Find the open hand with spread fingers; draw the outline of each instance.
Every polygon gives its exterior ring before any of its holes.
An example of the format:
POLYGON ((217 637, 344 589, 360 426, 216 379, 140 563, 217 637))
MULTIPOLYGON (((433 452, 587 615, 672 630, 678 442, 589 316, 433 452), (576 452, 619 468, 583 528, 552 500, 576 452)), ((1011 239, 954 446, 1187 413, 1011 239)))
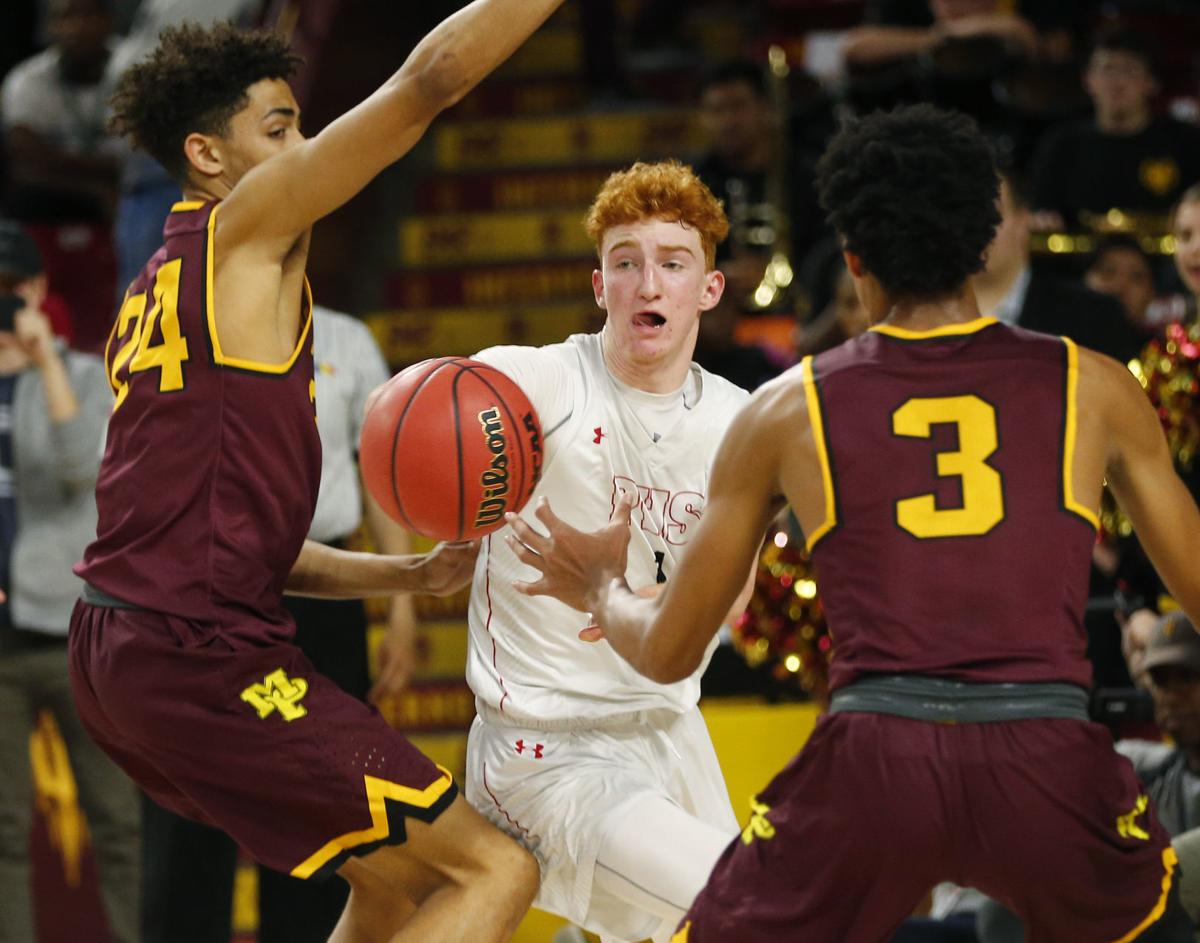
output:
POLYGON ((547 530, 544 535, 517 515, 509 513, 506 518, 513 532, 505 537, 508 544, 520 561, 538 570, 542 576, 534 582, 514 581, 514 589, 526 595, 549 595, 582 612, 589 612, 593 608, 589 601, 612 580, 622 578, 626 568, 633 497, 625 493, 617 503, 608 524, 598 530, 588 533, 575 529, 556 516, 545 498, 539 498, 534 515, 547 530))

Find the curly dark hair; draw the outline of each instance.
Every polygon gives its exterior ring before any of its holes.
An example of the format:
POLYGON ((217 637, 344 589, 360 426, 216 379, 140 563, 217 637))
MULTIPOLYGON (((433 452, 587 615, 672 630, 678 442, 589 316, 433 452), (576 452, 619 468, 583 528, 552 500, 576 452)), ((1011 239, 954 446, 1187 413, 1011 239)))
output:
POLYGON ((999 185, 993 149, 971 118, 924 104, 875 113, 846 124, 832 139, 817 166, 817 190, 822 209, 847 250, 857 255, 893 299, 919 300, 943 297, 956 291, 966 278, 982 270, 985 252, 1001 219, 997 204, 999 185))
POLYGON ((204 28, 191 22, 163 30, 155 51, 123 72, 111 100, 112 114, 107 125, 110 133, 125 137, 159 161, 177 181, 185 183, 188 165, 182 145, 190 133, 227 135, 231 118, 248 104, 247 89, 262 79, 290 79, 302 61, 278 34, 265 30, 245 31, 223 22, 204 28))

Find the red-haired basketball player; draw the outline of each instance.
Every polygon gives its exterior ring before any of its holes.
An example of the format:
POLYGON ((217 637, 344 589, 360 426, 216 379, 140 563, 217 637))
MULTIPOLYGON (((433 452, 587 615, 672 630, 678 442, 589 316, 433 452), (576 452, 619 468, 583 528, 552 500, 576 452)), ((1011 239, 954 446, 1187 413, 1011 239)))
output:
MULTIPOLYGON (((477 697, 478 715, 468 743, 467 796, 474 806, 533 850, 542 865, 543 880, 537 904, 613 941, 669 937, 737 826, 697 700, 704 659, 669 685, 634 674, 608 646, 584 646, 573 638, 587 618, 552 599, 521 596, 511 582, 531 575, 502 539, 503 531, 488 536, 480 553, 471 600, 468 680, 477 697)), ((500 347, 476 355, 512 376, 529 396, 543 423, 545 458, 536 495, 549 497, 570 521, 588 529, 604 524, 622 494, 636 495, 637 506, 627 579, 645 592, 672 580, 677 559, 696 531, 708 492, 710 467, 720 438, 748 394, 691 362, 700 319, 719 301, 725 281, 714 265, 715 249, 729 229, 720 203, 687 166, 668 162, 638 165, 609 177, 591 208, 586 226, 596 245, 600 266, 593 276, 594 297, 606 314, 604 330, 541 348, 500 347)))
POLYGON ((667 684, 694 670, 758 548, 763 525, 786 499, 808 535, 835 644, 831 673, 832 705, 806 746, 760 797, 760 808, 744 833, 727 848, 676 937, 689 943, 795 941, 884 942, 930 887, 943 879, 978 887, 1019 912, 1031 943, 1185 941, 1192 935, 1178 903, 1176 858, 1127 760, 1116 756, 1106 729, 1087 720, 1091 674, 1082 622, 1102 481, 1107 478, 1171 589, 1194 616, 1200 614, 1200 513, 1174 471, 1156 418, 1137 383, 1121 365, 1060 338, 1014 329, 981 315, 969 282, 997 225, 997 178, 990 149, 970 119, 922 106, 864 118, 839 132, 819 166, 819 190, 874 328, 861 337, 811 359, 760 391, 732 425, 716 459, 704 518, 660 599, 639 599, 620 577, 628 536, 627 507, 599 534, 581 534, 540 508, 549 537, 515 519, 518 557, 544 574, 524 591, 551 594, 593 615, 610 645, 638 671, 667 684))
POLYGON ((475 548, 448 548, 424 557, 373 557, 305 543, 319 484, 320 448, 314 416, 311 307, 304 273, 312 224, 341 205, 416 142, 439 111, 454 103, 533 32, 561 0, 476 0, 436 28, 378 91, 309 141, 301 135, 298 108, 286 81, 297 63, 282 41, 271 34, 189 26, 165 32, 153 54, 126 72, 114 97, 115 124, 177 177, 185 195, 166 222, 163 245, 129 288, 107 348, 108 369, 116 397, 98 489, 99 533, 77 570, 88 584, 71 626, 72 681, 80 712, 94 737, 160 805, 228 830, 259 862, 299 877, 344 876, 353 890, 333 940, 507 940, 536 890, 534 860, 458 798, 450 774, 422 756, 375 712, 321 677, 291 643, 294 627, 281 602, 282 592, 348 598, 405 591, 446 592, 465 582, 475 548))

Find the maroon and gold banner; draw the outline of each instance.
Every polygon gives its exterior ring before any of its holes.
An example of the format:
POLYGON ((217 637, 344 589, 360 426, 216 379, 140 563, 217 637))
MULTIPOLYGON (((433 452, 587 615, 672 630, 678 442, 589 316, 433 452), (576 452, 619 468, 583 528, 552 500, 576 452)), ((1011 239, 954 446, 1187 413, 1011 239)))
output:
POLYGON ((596 264, 590 260, 482 267, 430 272, 403 272, 393 275, 384 286, 384 303, 399 309, 459 306, 501 305, 569 300, 587 302, 592 299, 591 273, 596 264))
POLYGON ((499 114, 522 116, 570 111, 582 107, 586 101, 586 86, 581 80, 564 78, 551 80, 533 80, 489 83, 475 90, 446 114, 450 120, 465 120, 484 119, 499 114))
POLYGON ((681 156, 699 152, 705 144, 698 123, 691 112, 679 109, 664 109, 644 112, 606 113, 552 118, 540 116, 514 120, 447 123, 434 127, 435 160, 438 168, 445 171, 488 170, 503 168, 530 168, 569 165, 609 165, 668 156, 681 156))
POLYGON ((422 185, 416 195, 416 209, 423 214, 436 214, 577 207, 581 227, 584 211, 616 164, 599 168, 465 174, 454 176, 440 176, 422 185))

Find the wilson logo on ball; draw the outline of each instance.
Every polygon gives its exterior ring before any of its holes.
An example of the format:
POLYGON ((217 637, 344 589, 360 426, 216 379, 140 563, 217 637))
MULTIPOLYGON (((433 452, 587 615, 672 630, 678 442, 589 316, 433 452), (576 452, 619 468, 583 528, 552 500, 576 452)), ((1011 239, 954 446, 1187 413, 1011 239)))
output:
POLYGON ((492 457, 490 465, 480 476, 480 483, 483 488, 483 499, 478 506, 474 523, 475 527, 485 527, 496 523, 501 519, 506 509, 509 490, 509 458, 507 452, 507 438, 498 407, 491 407, 479 413, 478 417, 486 442, 486 446, 492 457))

